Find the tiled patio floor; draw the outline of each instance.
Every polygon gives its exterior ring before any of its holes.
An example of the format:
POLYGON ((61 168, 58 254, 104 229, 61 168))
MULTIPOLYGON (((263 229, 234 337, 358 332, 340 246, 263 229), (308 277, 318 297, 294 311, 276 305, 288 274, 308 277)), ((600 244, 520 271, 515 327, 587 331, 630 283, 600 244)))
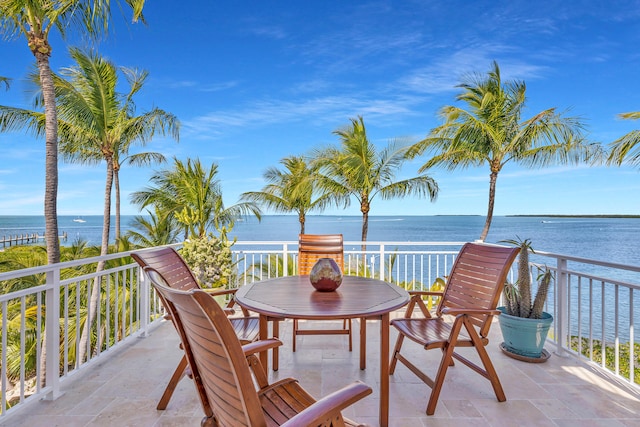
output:
MULTIPOLYGON (((640 427, 640 394, 597 373, 595 369, 572 358, 562 358, 553 354, 553 347, 546 347, 553 355, 545 364, 531 364, 518 361, 503 355, 497 346, 501 342, 498 324, 492 328, 493 335, 489 350, 507 395, 507 402, 498 403, 488 381, 459 364, 449 370, 435 415, 427 417, 425 411, 429 389, 401 364, 391 378, 390 393, 390 426, 581 426, 630 426, 640 427)), ((94 366, 64 382, 64 396, 54 401, 38 401, 0 423, 7 427, 18 426, 198 426, 203 415, 192 382, 188 379, 182 380, 166 411, 156 411, 156 404, 181 355, 176 334, 171 324, 167 322, 151 331, 150 336, 137 339, 94 366)), ((296 377, 313 395, 322 396, 357 379, 374 387, 374 393, 345 412, 349 418, 378 426, 378 322, 368 322, 367 370, 358 370, 359 352, 355 341, 353 353, 348 350, 345 336, 305 336, 299 339, 297 353, 291 353, 291 322, 283 322, 281 328, 284 344, 281 348, 280 371, 271 374, 273 378, 296 377)), ((437 368, 440 352, 423 350, 412 342, 406 342, 414 354, 414 359, 437 368)), ((395 341, 395 332, 392 327, 392 346, 395 341)))

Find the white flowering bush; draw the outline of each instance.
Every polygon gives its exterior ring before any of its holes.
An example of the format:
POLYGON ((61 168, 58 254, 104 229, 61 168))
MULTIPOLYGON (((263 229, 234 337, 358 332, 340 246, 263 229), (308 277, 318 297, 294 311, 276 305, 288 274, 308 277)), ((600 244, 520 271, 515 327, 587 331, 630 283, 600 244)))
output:
POLYGON ((201 287, 206 288, 211 288, 226 287, 231 281, 233 274, 233 267, 231 247, 233 243, 226 240, 222 240, 212 235, 199 238, 193 238, 184 242, 180 253, 193 272, 201 287))

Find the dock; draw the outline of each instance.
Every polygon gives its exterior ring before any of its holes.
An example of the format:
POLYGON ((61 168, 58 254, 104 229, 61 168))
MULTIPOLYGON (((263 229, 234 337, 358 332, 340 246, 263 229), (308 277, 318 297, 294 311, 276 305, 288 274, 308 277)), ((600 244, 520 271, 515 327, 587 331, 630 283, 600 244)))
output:
MULTIPOLYGON (((28 233, 11 236, 4 236, 0 237, 0 243, 4 249, 7 246, 18 245, 22 245, 33 244, 45 241, 45 236, 34 233, 28 233)), ((59 237, 60 240, 66 241, 68 237, 68 233, 64 232, 59 237)))

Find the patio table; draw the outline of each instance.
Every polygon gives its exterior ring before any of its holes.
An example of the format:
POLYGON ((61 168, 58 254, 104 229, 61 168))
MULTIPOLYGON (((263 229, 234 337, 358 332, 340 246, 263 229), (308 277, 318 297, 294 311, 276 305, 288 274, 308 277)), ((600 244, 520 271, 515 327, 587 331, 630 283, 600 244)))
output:
MULTIPOLYGON (((288 276, 255 282, 240 288, 235 295, 236 302, 247 309, 258 313, 260 317, 260 339, 268 338, 268 321, 275 321, 273 330, 277 332, 277 321, 287 319, 332 320, 350 318, 360 318, 360 369, 366 369, 366 319, 380 319, 380 410, 379 415, 380 425, 386 427, 388 423, 389 409, 389 313, 407 304, 410 298, 408 293, 403 289, 390 283, 376 279, 353 276, 343 276, 342 285, 334 292, 318 292, 310 284, 308 276, 288 276)), ((259 357, 263 365, 267 370, 267 352, 262 352, 259 357)), ((278 368, 278 354, 274 352, 273 364, 274 371, 278 368)))

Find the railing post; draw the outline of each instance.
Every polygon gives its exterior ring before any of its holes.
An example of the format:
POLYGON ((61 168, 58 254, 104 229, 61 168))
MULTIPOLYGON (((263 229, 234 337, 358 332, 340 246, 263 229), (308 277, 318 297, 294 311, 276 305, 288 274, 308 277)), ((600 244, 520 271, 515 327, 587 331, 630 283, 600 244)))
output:
POLYGON ((288 245, 289 244, 285 243, 283 245, 283 276, 288 276, 288 245))
POLYGON ((384 263, 385 250, 385 246, 384 244, 380 244, 380 280, 385 280, 384 263))
POLYGON ((556 329, 557 333, 556 340, 556 355, 563 357, 567 356, 566 347, 565 349, 568 320, 567 314, 568 312, 568 300, 567 265, 568 263, 566 259, 558 257, 557 262, 556 283, 557 281, 556 318, 556 329))
POLYGON ((46 354, 45 367, 45 386, 49 390, 44 399, 51 400, 55 400, 63 394, 60 390, 60 379, 59 375, 60 365, 60 329, 59 325, 60 317, 60 270, 54 263, 51 270, 46 271, 46 282, 48 286, 46 291, 45 298, 46 309, 45 314, 45 350, 46 354))
POLYGON ((146 277, 146 276, 141 268, 137 268, 138 274, 139 293, 140 297, 139 299, 140 307, 140 331, 139 337, 148 337, 149 333, 148 329, 151 309, 149 304, 151 303, 149 282, 146 277))

